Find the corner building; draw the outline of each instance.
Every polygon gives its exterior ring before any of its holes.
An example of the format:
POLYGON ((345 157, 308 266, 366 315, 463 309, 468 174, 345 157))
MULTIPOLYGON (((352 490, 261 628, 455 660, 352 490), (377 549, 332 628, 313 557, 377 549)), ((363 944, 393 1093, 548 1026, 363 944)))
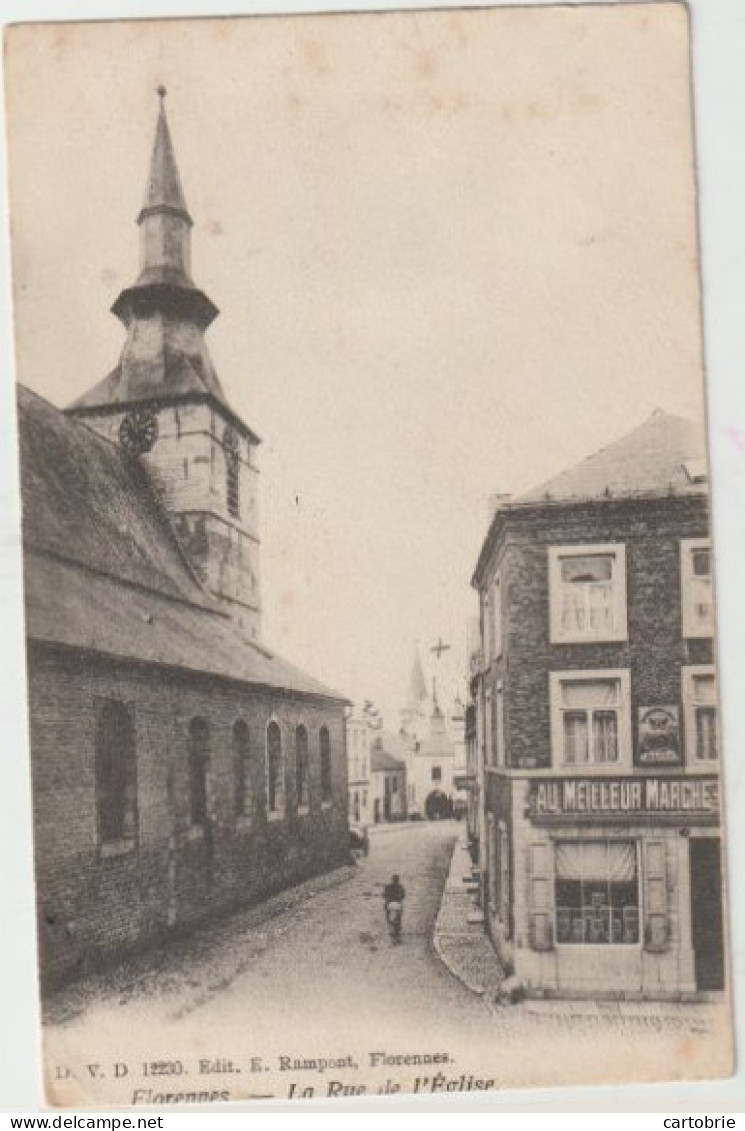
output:
POLYGON ((492 520, 472 581, 480 595, 481 648, 471 684, 483 757, 479 784, 479 850, 485 923, 503 963, 534 996, 675 999, 723 989, 725 974, 719 778, 719 741, 707 479, 703 440, 690 422, 658 412, 635 431, 533 491, 500 504, 492 520))
POLYGON ((46 987, 103 964, 129 950, 179 934, 190 927, 349 861, 344 697, 287 663, 261 643, 256 451, 259 439, 230 406, 209 356, 203 334, 218 310, 191 279, 189 217, 162 101, 145 200, 139 219, 142 272, 112 307, 127 332, 117 367, 64 413, 21 386, 19 408, 29 706, 40 961, 46 987))

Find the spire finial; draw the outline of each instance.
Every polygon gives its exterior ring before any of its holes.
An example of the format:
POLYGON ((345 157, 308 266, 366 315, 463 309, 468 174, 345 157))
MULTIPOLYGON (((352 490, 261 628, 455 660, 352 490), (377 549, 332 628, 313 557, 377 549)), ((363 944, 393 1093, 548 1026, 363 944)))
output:
POLYGON ((165 98, 167 94, 167 89, 163 84, 159 84, 157 88, 157 93, 162 102, 165 98))

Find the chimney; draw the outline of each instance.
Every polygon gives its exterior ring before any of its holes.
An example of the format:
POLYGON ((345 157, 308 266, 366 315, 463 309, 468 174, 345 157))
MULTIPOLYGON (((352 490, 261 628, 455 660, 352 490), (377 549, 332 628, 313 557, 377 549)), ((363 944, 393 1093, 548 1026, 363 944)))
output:
POLYGON ((508 505, 512 497, 512 493, 505 493, 493 493, 488 496, 487 504, 488 508, 488 519, 490 524, 500 509, 508 505))

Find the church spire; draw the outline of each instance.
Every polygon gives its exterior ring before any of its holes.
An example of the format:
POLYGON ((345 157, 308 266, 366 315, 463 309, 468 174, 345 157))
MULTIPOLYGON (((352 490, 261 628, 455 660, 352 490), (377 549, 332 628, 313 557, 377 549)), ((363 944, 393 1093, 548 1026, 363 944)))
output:
POLYGON ((141 212, 138 217, 139 225, 153 213, 169 213, 181 218, 191 226, 192 223, 185 200, 165 110, 166 88, 162 85, 157 88, 160 105, 146 191, 141 212))
POLYGON ((219 312, 207 295, 196 286, 191 276, 191 231, 193 223, 186 204, 165 109, 165 87, 158 87, 159 107, 144 203, 137 217, 140 242, 140 271, 134 284, 122 290, 111 308, 128 332, 117 368, 69 407, 71 411, 87 413, 147 402, 165 403, 206 397, 219 405, 246 436, 251 432, 229 407, 204 340, 204 332, 219 312))

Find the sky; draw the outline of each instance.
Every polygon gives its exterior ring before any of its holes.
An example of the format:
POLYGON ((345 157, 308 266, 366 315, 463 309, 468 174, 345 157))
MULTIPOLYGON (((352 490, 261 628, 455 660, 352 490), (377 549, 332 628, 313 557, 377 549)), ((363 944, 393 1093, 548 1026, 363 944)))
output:
POLYGON ((701 349, 687 27, 683 5, 632 5, 58 25, 11 31, 6 62, 17 377, 62 407, 114 368, 125 334, 108 307, 137 274, 137 228, 157 113, 156 86, 166 84, 168 115, 193 226, 193 277, 222 311, 206 337, 228 400, 260 436, 264 638, 277 651, 356 700, 374 699, 395 725, 417 641, 430 679, 436 666, 430 648, 440 636, 452 646, 439 663, 442 698, 465 692, 467 619, 477 612, 470 579, 487 528, 489 495, 526 490, 631 429, 658 408, 696 418, 702 413, 701 349))

